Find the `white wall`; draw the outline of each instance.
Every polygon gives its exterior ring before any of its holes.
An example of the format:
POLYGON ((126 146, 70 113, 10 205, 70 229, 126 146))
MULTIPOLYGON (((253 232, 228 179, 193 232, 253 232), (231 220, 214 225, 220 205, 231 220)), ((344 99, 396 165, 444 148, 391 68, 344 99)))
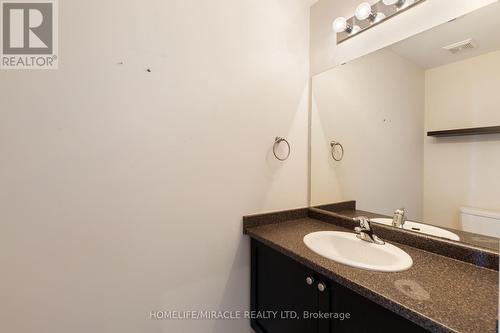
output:
MULTIPOLYGON (((424 31, 498 0, 428 0, 412 9, 393 18, 388 21, 337 46, 335 34, 331 27, 333 20, 339 16, 352 17, 356 7, 363 1, 359 0, 320 0, 311 9, 311 73, 316 74, 335 66, 367 54, 424 31)), ((372 0, 371 4, 377 2, 372 0)))
POLYGON ((3 265, 0 280, 0 331, 16 333, 161 332, 251 332, 248 321, 148 321, 150 310, 247 310, 249 306, 249 241, 242 235, 241 218, 244 214, 307 206, 307 129, 309 53, 309 9, 305 0, 180 0, 160 1, 87 0, 83 1, 60 1, 60 69, 56 71, 0 71, 0 261, 3 265), (275 135, 288 136, 293 148, 290 160, 282 164, 272 158, 271 148, 275 135))
POLYGON ((414 219, 422 219, 422 176, 423 153, 422 140, 424 105, 424 71, 411 62, 387 49, 383 49, 344 65, 313 77, 312 137, 312 162, 311 197, 313 206, 346 200, 357 200, 358 209, 391 215, 395 209, 402 207, 407 208, 409 216, 414 219), (341 142, 345 149, 345 158, 340 162, 336 162, 331 158, 329 145, 332 140, 341 142))
MULTIPOLYGON (((459 228, 459 207, 469 207, 500 211, 500 179, 499 175, 500 165, 500 135, 478 137, 462 137, 442 139, 425 138, 424 191, 424 207, 425 221, 444 226, 459 228)), ((496 126, 500 124, 500 97, 498 88, 500 84, 500 51, 498 51, 426 71, 425 131, 447 129, 489 126, 496 126)))

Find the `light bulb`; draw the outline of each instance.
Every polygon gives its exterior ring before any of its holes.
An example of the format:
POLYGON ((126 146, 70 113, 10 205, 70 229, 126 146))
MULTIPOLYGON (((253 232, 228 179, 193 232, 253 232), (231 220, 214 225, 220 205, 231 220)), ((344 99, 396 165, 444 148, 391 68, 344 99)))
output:
POLYGON ((415 3, 415 0, 383 0, 383 3, 388 6, 395 5, 396 5, 398 9, 403 9, 415 3))
POLYGON ((349 33, 352 35, 356 34, 362 30, 360 26, 356 25, 355 24, 352 28, 351 32, 349 33))
POLYGON ((333 30, 337 33, 340 33, 346 31, 348 26, 346 18, 342 17, 338 17, 333 23, 332 26, 333 30))
POLYGON ((357 7, 355 17, 359 20, 364 20, 370 17, 372 13, 372 9, 371 5, 367 2, 363 2, 357 7))
POLYGON ((379 23, 380 22, 386 18, 386 15, 384 13, 380 12, 378 13, 377 13, 373 22, 375 23, 379 23))

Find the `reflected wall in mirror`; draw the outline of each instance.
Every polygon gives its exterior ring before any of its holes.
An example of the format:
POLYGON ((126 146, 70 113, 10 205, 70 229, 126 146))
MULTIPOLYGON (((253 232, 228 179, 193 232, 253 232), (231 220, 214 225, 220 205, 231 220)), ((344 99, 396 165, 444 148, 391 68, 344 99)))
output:
POLYGON ((431 137, 426 134, 431 131, 500 126, 500 13, 500 3, 495 3, 455 20, 313 77, 313 93, 311 123, 311 206, 320 206, 348 200, 357 200, 357 209, 390 218, 377 222, 391 224, 394 210, 405 207, 408 220, 425 224, 407 224, 408 229, 452 240, 458 240, 445 231, 458 235, 461 241, 474 243, 479 246, 498 249, 498 239, 483 236, 500 237, 500 133, 493 128, 490 134, 446 137, 431 137), (339 142, 344 147, 344 158, 340 161, 333 160, 331 142, 339 142), (438 232, 426 224, 438 227, 438 232))

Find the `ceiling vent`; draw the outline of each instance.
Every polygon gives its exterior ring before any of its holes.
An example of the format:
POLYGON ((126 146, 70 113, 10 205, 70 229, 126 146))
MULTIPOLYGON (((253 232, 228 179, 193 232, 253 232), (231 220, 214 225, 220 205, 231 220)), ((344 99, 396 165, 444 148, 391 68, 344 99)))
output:
POLYGON ((443 49, 444 49, 452 53, 452 54, 456 54, 463 51, 477 48, 477 43, 471 38, 466 40, 456 43, 443 47, 443 49))

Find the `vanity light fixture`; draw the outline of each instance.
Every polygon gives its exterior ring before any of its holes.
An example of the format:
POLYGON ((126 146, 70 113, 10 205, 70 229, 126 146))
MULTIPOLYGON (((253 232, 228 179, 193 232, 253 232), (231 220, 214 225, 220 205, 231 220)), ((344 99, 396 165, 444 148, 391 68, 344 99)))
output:
POLYGON ((332 24, 332 28, 337 36, 337 44, 339 44, 346 40, 351 38, 358 34, 383 22, 390 18, 403 12, 425 1, 426 0, 380 0, 372 5, 371 3, 366 1, 357 6, 354 16, 348 19, 344 17, 337 17, 332 24))

